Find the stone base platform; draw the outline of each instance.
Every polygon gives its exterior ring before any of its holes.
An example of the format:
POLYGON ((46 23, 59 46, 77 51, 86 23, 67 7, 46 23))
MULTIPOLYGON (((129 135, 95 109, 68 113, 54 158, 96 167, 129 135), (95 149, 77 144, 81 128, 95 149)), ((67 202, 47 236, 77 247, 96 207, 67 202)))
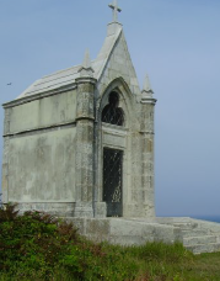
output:
POLYGON ((137 218, 105 218, 101 219, 93 218, 77 218, 69 217, 64 219, 74 224, 79 229, 79 233, 96 242, 107 241, 113 244, 128 245, 140 245, 146 243, 144 242, 162 241, 166 243, 173 243, 176 241, 182 242, 184 246, 195 254, 214 252, 220 251, 220 224, 201 220, 193 219, 188 217, 164 218, 149 218, 145 219, 137 218))

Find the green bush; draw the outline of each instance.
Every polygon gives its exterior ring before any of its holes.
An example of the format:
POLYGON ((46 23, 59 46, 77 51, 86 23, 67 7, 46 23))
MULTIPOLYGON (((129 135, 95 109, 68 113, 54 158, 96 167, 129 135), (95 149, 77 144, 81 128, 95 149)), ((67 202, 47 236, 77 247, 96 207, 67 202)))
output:
MULTIPOLYGON (((0 208, 0 272, 7 273, 11 276, 30 277, 35 274, 40 277, 49 278, 57 265, 61 265, 66 258, 80 242, 80 238, 75 228, 70 224, 63 222, 59 222, 50 215, 38 212, 27 212, 23 215, 19 216, 15 205, 7 204, 4 209, 0 208)), ((81 270, 76 261, 76 271, 81 270)))
POLYGON ((92 281, 99 280, 122 281, 185 281, 220 280, 220 254, 195 256, 189 252, 179 243, 175 243, 172 245, 167 245, 163 243, 147 243, 142 246, 125 247, 109 245, 108 243, 103 243, 97 244, 87 240, 78 234, 77 229, 71 224, 58 220, 47 214, 39 212, 27 212, 23 215, 19 215, 15 205, 8 204, 0 208, 0 281, 10 281, 17 280, 34 281, 45 280, 62 281, 75 280, 92 281))
POLYGON ((0 209, 0 268, 1 276, 5 275, 11 280, 13 279, 26 280, 26 278, 33 278, 45 280, 52 280, 52 276, 55 276, 55 272, 60 271, 67 273, 71 280, 124 280, 129 277, 133 281, 135 277, 134 273, 137 271, 137 265, 124 259, 124 253, 123 248, 117 247, 111 247, 107 244, 95 244, 79 236, 76 229, 73 225, 63 221, 59 221, 47 214, 39 212, 27 212, 19 216, 15 205, 7 204, 4 209, 0 209))

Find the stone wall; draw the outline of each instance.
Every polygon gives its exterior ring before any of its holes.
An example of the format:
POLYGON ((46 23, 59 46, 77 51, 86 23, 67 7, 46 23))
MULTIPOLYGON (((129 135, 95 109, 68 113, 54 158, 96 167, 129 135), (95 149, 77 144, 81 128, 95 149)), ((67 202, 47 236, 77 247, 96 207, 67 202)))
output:
POLYGON ((59 125, 75 121, 76 107, 76 95, 75 91, 71 91, 56 95, 54 95, 41 99, 33 100, 33 101, 16 106, 8 108, 6 108, 7 113, 6 113, 8 120, 6 121, 10 122, 10 126, 5 130, 4 134, 12 133, 17 133, 23 131, 36 129, 59 125))
POLYGON ((3 202, 17 202, 23 204, 22 210, 26 206, 32 208, 38 207, 43 210, 46 210, 45 203, 49 202, 48 212, 52 207, 54 203, 69 203, 75 202, 76 193, 75 190, 75 145, 76 125, 75 121, 76 103, 75 105, 76 95, 74 91, 71 91, 38 100, 7 108, 6 107, 5 128, 4 153, 3 158, 3 179, 2 183, 3 197, 3 202), (41 207, 40 203, 44 204, 41 207))

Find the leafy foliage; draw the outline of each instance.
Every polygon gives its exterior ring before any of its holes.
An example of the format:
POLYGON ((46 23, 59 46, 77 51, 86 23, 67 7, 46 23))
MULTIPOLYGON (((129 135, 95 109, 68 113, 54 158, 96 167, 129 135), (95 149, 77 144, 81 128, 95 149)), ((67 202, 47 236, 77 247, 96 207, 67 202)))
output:
POLYGON ((50 277, 54 267, 58 264, 62 264, 68 254, 80 243, 80 239, 76 229, 70 224, 63 222, 59 222, 51 216, 47 214, 38 212, 27 212, 23 215, 19 217, 16 205, 8 204, 0 209, 0 272, 9 272, 13 276, 32 276, 34 271, 40 277, 50 277))
POLYGON ((195 256, 186 250, 179 242, 172 245, 167 245, 163 243, 147 243, 142 246, 125 247, 109 245, 108 243, 95 244, 79 235, 76 228, 72 224, 58 220, 48 214, 39 212, 27 212, 23 215, 19 215, 16 205, 8 204, 0 208, 0 281, 15 280, 60 280, 64 281, 69 280, 86 280, 137 281, 185 281, 220 280, 220 265, 219 261, 220 254, 195 256), (206 263, 208 259, 212 259, 210 266, 206 263))

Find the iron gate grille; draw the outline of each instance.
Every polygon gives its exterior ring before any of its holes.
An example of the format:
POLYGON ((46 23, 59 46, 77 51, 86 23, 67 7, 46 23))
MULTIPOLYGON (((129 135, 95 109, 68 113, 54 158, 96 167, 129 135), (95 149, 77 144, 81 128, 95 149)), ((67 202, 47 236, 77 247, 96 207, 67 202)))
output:
POLYGON ((122 171, 123 155, 123 151, 106 148, 104 148, 103 155, 103 201, 105 201, 107 205, 107 216, 110 217, 121 217, 122 215, 122 171))

